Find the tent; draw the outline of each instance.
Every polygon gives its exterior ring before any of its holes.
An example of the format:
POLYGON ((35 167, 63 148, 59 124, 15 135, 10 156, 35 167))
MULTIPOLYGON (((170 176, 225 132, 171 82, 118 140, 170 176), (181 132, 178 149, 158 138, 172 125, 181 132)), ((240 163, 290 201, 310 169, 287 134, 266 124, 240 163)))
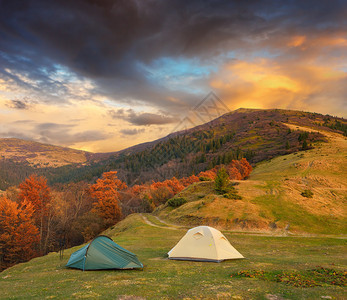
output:
POLYGON ((112 239, 106 236, 99 236, 94 238, 90 243, 73 253, 71 255, 66 267, 75 268, 85 270, 117 269, 128 269, 143 268, 143 266, 136 256, 136 255, 130 252, 116 244, 112 239))
POLYGON ((169 259, 182 260, 210 261, 215 262, 220 262, 229 259, 239 259, 244 258, 229 242, 221 232, 209 226, 198 226, 187 231, 185 235, 177 244, 177 245, 168 252, 169 259))

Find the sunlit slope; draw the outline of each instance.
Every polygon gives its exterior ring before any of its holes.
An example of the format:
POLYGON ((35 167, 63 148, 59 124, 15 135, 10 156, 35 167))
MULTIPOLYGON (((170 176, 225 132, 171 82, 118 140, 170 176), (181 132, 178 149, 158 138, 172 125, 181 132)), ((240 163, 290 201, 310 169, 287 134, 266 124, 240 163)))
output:
POLYGON ((54 167, 58 167, 70 164, 81 164, 86 162, 91 154, 87 152, 70 148, 57 146, 30 141, 12 138, 0 138, 0 160, 9 160, 18 163, 27 163, 29 166, 37 168, 54 167))
MULTIPOLYGON (((248 230, 277 231, 286 233, 295 232, 323 234, 347 234, 346 222, 347 172, 347 139, 339 134, 323 131, 319 131, 328 138, 328 143, 316 144, 314 149, 290 154, 259 163, 253 171, 249 179, 245 181, 240 181, 236 188, 241 196, 242 200, 231 200, 215 194, 212 182, 203 182, 190 186, 175 197, 183 197, 189 202, 176 209, 166 206, 162 207, 156 212, 160 217, 169 219, 173 222, 195 225, 208 224, 234 230, 248 230), (301 195, 306 189, 313 193, 312 199, 301 195)), ((309 131, 315 131, 308 128, 287 125, 293 130, 299 129, 309 131)))

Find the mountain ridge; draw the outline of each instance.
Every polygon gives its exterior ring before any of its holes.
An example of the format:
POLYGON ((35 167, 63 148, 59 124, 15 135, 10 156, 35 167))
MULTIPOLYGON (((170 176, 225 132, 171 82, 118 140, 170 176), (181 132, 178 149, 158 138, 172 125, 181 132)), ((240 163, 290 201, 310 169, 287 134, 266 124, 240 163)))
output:
POLYGON ((0 189, 16 184, 32 173, 46 176, 50 183, 86 180, 89 181, 101 176, 103 172, 115 169, 119 171, 119 177, 129 184, 146 181, 150 179, 161 180, 177 176, 187 176, 233 159, 245 157, 254 165, 258 162, 302 150, 305 139, 308 149, 313 142, 320 139, 324 141, 324 137, 318 133, 298 131, 289 131, 285 123, 304 126, 314 129, 322 128, 332 132, 346 133, 346 121, 340 118, 314 113, 290 110, 272 109, 251 109, 241 108, 223 115, 211 121, 183 131, 174 132, 157 140, 136 145, 116 152, 104 153, 92 153, 74 149, 15 139, 0 139, 0 189), (4 141, 16 141, 26 145, 21 148, 17 145, 4 147, 4 141), (39 148, 37 152, 29 150, 35 148, 39 148), (22 175, 15 174, 17 168, 22 175))

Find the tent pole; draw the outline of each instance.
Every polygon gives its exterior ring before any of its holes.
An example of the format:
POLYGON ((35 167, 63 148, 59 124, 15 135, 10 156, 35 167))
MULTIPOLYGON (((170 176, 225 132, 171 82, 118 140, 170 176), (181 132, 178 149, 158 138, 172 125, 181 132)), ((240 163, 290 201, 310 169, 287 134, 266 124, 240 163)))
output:
POLYGON ((85 270, 85 264, 86 256, 84 256, 83 263, 83 273, 85 270))

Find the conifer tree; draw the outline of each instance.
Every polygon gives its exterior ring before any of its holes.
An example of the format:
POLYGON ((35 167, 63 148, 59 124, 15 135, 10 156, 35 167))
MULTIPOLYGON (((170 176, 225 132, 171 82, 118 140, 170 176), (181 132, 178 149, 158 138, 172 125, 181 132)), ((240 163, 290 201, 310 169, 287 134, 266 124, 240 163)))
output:
POLYGON ((221 167, 217 172, 217 174, 215 180, 215 189, 218 193, 222 194, 227 192, 229 181, 229 177, 224 167, 221 167))

